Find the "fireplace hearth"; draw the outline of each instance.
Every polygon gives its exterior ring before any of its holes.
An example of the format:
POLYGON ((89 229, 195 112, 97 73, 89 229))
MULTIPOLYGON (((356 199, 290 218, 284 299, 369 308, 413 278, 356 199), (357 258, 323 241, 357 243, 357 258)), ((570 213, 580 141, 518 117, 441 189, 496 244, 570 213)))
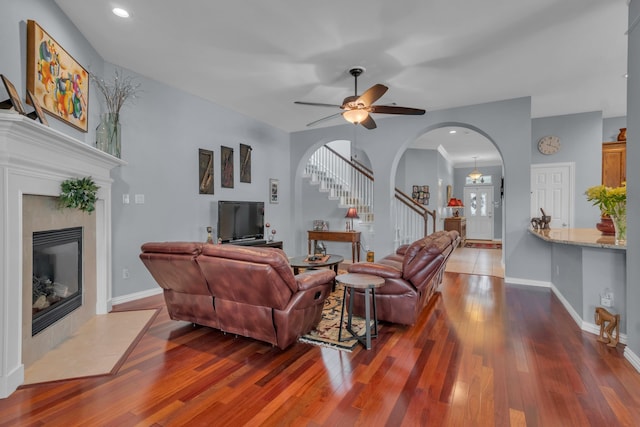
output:
POLYGON ((37 334, 52 324, 61 319, 82 305, 82 241, 83 231, 82 226, 64 229, 33 232, 32 297, 32 336, 37 334))

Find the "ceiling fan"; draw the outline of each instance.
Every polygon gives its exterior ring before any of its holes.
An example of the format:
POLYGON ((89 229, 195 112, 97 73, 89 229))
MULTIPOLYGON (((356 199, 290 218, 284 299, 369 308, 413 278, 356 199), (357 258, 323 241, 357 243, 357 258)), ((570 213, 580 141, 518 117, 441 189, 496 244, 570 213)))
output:
POLYGON ((376 124, 370 114, 371 113, 409 115, 421 115, 425 114, 425 110, 421 109, 393 106, 395 105, 371 105, 384 95, 388 89, 386 85, 377 84, 366 90, 362 95, 358 96, 357 91, 357 82, 358 78, 366 69, 362 67, 355 67, 348 70, 355 80, 355 86, 354 95, 346 97, 343 101, 341 105, 333 104, 295 101, 296 104, 337 108, 344 110, 344 111, 328 116, 307 124, 307 126, 312 126, 324 121, 334 118, 341 115, 348 121, 354 124, 359 124, 368 129, 376 129, 376 124))

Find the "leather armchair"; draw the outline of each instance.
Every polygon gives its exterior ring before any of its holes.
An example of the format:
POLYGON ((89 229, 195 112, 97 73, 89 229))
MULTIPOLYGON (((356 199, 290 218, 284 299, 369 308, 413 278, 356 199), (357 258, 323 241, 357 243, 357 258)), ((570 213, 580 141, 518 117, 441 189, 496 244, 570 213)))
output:
MULTIPOLYGON (((402 324, 411 325, 415 323, 421 311, 427 304, 441 282, 447 259, 460 242, 458 231, 439 231, 410 244, 399 247, 395 252, 373 263, 359 263, 353 264, 347 269, 351 273, 362 273, 376 275, 385 279, 385 285, 376 290, 377 316, 379 320, 402 324)), ((354 302, 354 312, 360 314, 364 312, 364 293, 356 291, 354 302)))
POLYGON ((215 245, 195 243, 168 243, 147 243, 143 245, 140 257, 158 283, 163 288, 169 314, 173 320, 184 320, 267 342, 284 349, 296 341, 298 337, 310 331, 321 319, 324 302, 331 291, 335 274, 331 269, 309 270, 294 276, 284 252, 280 249, 227 245, 215 245))

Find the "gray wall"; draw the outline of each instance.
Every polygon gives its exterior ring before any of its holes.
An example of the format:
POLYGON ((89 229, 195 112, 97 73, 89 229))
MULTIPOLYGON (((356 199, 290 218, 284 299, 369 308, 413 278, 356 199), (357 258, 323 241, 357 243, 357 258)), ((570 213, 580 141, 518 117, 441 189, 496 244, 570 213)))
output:
MULTIPOLYGON (((529 97, 433 112, 421 117, 397 117, 381 119, 376 131, 368 133, 365 150, 371 161, 376 179, 374 195, 376 223, 375 228, 375 252, 381 256, 392 251, 393 247, 391 204, 395 182, 383 177, 395 177, 400 160, 410 143, 425 132, 442 126, 462 126, 481 133, 494 143, 502 155, 505 167, 504 229, 506 276, 515 280, 535 280, 541 277, 548 278, 549 264, 548 249, 531 243, 534 239, 526 232, 529 222, 529 190, 531 155, 531 122, 529 97)), ((348 139, 353 131, 349 124, 292 133, 291 166, 295 205, 294 209, 296 229, 304 230, 303 224, 306 219, 302 217, 304 200, 303 188, 298 179, 307 158, 320 145, 334 139, 348 139)), ((304 232, 300 230, 297 242, 305 242, 304 232)))
POLYGON ((602 112, 590 112, 578 114, 532 119, 532 142, 531 146, 532 164, 544 164, 564 162, 575 162, 575 221, 572 228, 594 228, 600 217, 600 210, 585 199, 584 192, 589 187, 601 184, 601 169, 602 159, 601 155, 603 128, 602 112), (537 148, 538 139, 547 135, 554 135, 560 138, 561 148, 555 155, 542 155, 537 148))
MULTIPOLYGON (((640 211, 640 53, 640 27, 636 26, 630 32, 628 38, 629 47, 628 64, 627 127, 627 211, 636 213, 640 211)), ((629 349, 636 360, 636 368, 640 369, 639 361, 640 355, 640 300, 640 269, 640 242, 640 215, 627 215, 627 230, 628 234, 627 247, 627 285, 627 324, 628 344, 625 355, 629 349)), ((636 24, 640 17, 640 1, 632 0, 630 4, 629 25, 636 24)))

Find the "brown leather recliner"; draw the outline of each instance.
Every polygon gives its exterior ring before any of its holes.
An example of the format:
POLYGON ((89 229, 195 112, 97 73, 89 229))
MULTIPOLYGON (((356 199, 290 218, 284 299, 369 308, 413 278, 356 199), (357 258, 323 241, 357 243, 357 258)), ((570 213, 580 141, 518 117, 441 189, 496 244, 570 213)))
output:
POLYGON ((141 259, 159 285, 163 288, 168 311, 173 320, 183 320, 264 341, 283 349, 295 342, 297 338, 311 330, 321 319, 324 302, 331 291, 335 274, 331 269, 310 270, 294 276, 285 253, 279 249, 180 242, 146 243, 142 246, 141 259))
MULTIPOLYGON (((419 315, 441 282, 447 259, 460 242, 458 231, 439 231, 410 244, 399 247, 396 252, 385 257, 374 263, 360 263, 352 264, 348 269, 349 273, 362 273, 376 275, 385 279, 385 285, 376 289, 377 320, 408 325, 415 324, 419 315)), ((354 301, 354 313, 361 315, 364 311, 364 295, 362 290, 356 289, 354 301)))

